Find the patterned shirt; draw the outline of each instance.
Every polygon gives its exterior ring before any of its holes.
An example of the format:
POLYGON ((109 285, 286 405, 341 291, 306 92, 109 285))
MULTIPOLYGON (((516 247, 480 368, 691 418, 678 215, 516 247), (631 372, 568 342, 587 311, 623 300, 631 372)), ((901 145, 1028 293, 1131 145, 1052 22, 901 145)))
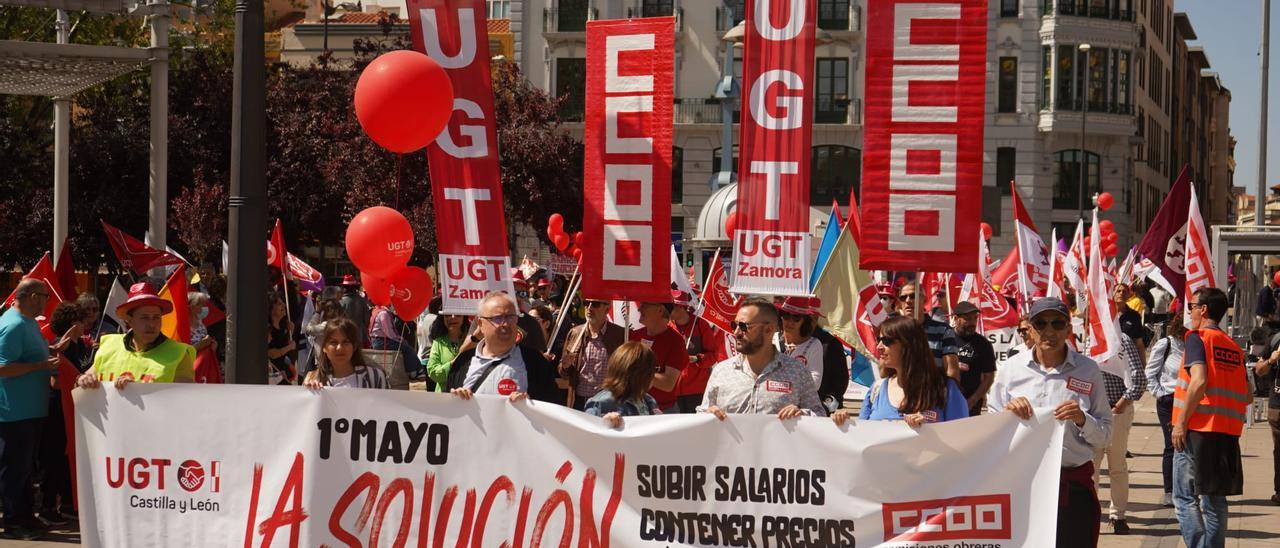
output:
POLYGON ((328 386, 333 387, 362 388, 371 389, 389 389, 386 379, 386 375, 379 366, 358 366, 354 368, 353 374, 343 377, 330 377, 328 380, 328 386))
POLYGON ((1179 369, 1183 361, 1184 343, 1182 339, 1166 336, 1155 343, 1149 353, 1146 374, 1150 391, 1154 397, 1173 396, 1176 387, 1179 369))
POLYGON ((1128 364, 1130 373, 1127 385, 1125 379, 1104 371, 1104 383, 1109 403, 1113 407, 1123 398, 1135 403, 1139 400, 1147 386, 1147 380, 1143 363, 1140 358, 1140 354, 1136 346, 1128 336, 1121 336, 1122 347, 1118 357, 1125 360, 1128 364))
POLYGON ((717 406, 725 412, 733 414, 775 414, 788 405, 797 405, 805 416, 826 416, 826 411, 817 393, 817 388, 808 369, 797 360, 782 353, 776 353, 774 359, 763 368, 760 375, 756 376, 744 356, 738 355, 720 362, 712 370, 702 404, 696 409, 700 412, 705 412, 712 406, 717 406))
POLYGON ((988 393, 987 413, 1003 412, 1008 402, 1018 397, 1026 397, 1033 406, 1039 408, 1054 408, 1068 399, 1077 401, 1085 415, 1084 426, 1077 426, 1073 421, 1065 421, 1062 467, 1073 468, 1092 461, 1094 449, 1108 446, 1113 418, 1111 408, 1107 405, 1102 371, 1094 361, 1068 348, 1066 361, 1054 369, 1047 369, 1034 361, 1035 352, 1024 352, 1006 360, 998 367, 994 383, 988 393))
POLYGON ((947 324, 930 318, 924 318, 923 321, 930 348, 933 352, 937 366, 944 367, 943 359, 945 355, 956 355, 958 350, 957 336, 953 328, 947 324))
POLYGON ((584 327, 584 334, 582 355, 579 367, 579 378, 575 392, 587 398, 601 391, 607 370, 607 362, 609 355, 603 340, 603 328, 595 336, 591 336, 589 327, 584 327))

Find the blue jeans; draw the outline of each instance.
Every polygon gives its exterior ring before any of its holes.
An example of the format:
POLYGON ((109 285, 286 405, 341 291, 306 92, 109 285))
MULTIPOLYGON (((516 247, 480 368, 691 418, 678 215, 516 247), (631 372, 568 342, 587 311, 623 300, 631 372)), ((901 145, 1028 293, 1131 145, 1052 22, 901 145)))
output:
POLYGON ((1226 496, 1196 496, 1193 447, 1188 442, 1183 450, 1175 452, 1173 458, 1173 496, 1176 514, 1182 536, 1188 548, 1220 548, 1225 545, 1228 511, 1226 496))

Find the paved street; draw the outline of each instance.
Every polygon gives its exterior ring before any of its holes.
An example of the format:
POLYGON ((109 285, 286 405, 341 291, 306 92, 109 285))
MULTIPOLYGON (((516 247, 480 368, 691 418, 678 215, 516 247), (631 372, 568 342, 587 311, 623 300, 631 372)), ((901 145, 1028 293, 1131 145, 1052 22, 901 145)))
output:
MULTIPOLYGON (((1129 522, 1133 530, 1130 536, 1109 535, 1109 527, 1104 523, 1100 546, 1107 548, 1173 548, 1182 545, 1172 507, 1159 506, 1161 493, 1160 460, 1162 441, 1152 402, 1148 398, 1139 404, 1131 437, 1131 448, 1134 458, 1130 460, 1130 495, 1129 522)), ((1280 507, 1270 503, 1272 479, 1271 458, 1272 444, 1268 427, 1265 422, 1256 424, 1245 431, 1242 450, 1245 470, 1245 492, 1243 496, 1230 499, 1230 531, 1227 548, 1273 548, 1280 544, 1280 507)), ((0 548, 16 548, 60 546, 78 543, 78 534, 73 531, 57 531, 43 542, 0 541, 0 548)), ((1101 495, 1105 509, 1108 500, 1107 479, 1104 470, 1101 495)))

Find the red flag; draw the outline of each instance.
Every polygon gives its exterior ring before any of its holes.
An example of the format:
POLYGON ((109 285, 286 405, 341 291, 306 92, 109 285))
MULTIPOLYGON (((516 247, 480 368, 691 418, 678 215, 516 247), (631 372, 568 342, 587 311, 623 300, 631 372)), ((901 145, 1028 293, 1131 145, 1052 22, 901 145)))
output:
POLYGON ((270 239, 267 246, 267 265, 279 269, 282 273, 287 272, 286 266, 285 255, 287 251, 284 240, 281 221, 277 219, 270 239))
POLYGON ((986 100, 988 19, 987 0, 960 0, 934 5, 915 0, 880 0, 866 4, 865 118, 862 197, 863 215, 861 267, 866 270, 972 272, 977 268, 979 251, 971 236, 979 230, 982 209, 983 139, 986 100))
POLYGON ((173 307, 172 311, 162 317, 161 330, 164 335, 172 339, 189 344, 191 335, 190 316, 187 297, 188 289, 188 282, 186 276, 185 265, 179 265, 170 276, 165 285, 158 294, 159 297, 172 303, 173 307))
MULTIPOLYGON (((37 322, 44 328, 47 324, 56 306, 64 301, 53 265, 50 259, 50 255, 47 251, 33 268, 23 278, 37 279, 45 282, 50 293, 50 297, 41 316, 37 318, 37 322)), ((16 286, 4 302, 4 307, 12 306, 16 297, 16 286)))
POLYGON ((202 322, 205 327, 209 327, 225 320, 226 316, 225 312, 210 301, 206 305, 208 312, 202 322))
POLYGON ((102 221, 102 225, 108 241, 121 264, 125 267, 139 274, 146 274, 150 269, 163 266, 184 264, 181 259, 165 251, 155 249, 102 221))
POLYGON ((439 277, 444 314, 473 314, 484 295, 494 291, 504 291, 514 294, 508 245, 490 66, 491 54, 487 37, 486 2, 482 0, 408 0, 407 4, 413 47, 441 64, 452 80, 454 95, 454 112, 446 128, 427 150, 440 260, 439 277))
POLYGON ((1010 182, 1012 189, 1012 200, 1019 260, 1017 265, 1019 290, 1024 300, 1028 301, 1044 296, 1047 290, 1050 258, 1049 251, 1021 200, 1015 183, 1010 182))
MULTIPOLYGON (((980 266, 975 282, 978 293, 978 305, 980 309, 981 325, 984 331, 1012 327, 1016 326, 1019 321, 1019 314, 1016 308, 1010 305, 1004 296, 997 292, 993 286, 995 276, 989 270, 989 253, 986 242, 981 236, 980 231, 976 231, 978 235, 979 245, 981 256, 985 258, 980 266)), ((1011 254, 1017 251, 1015 247, 1011 254)), ((1005 262, 1011 260, 1006 257, 1005 262)))
POLYGON ((850 200, 849 215, 846 224, 849 228, 854 241, 855 245, 861 246, 861 219, 859 209, 859 204, 855 194, 851 189, 849 200, 850 200))
POLYGON ((815 0, 746 0, 740 135, 739 182, 737 189, 738 226, 733 239, 733 291, 740 294, 809 295, 811 255, 809 201, 797 197, 808 196, 812 133, 813 91, 816 84, 813 74, 817 11, 815 0))
MULTIPOLYGON (((1190 165, 1185 165, 1179 174, 1138 247, 1138 251, 1141 256, 1151 260, 1159 269, 1165 279, 1178 291, 1182 291, 1186 282, 1186 272, 1185 267, 1188 223, 1189 219, 1188 208, 1191 201, 1191 180, 1190 165)), ((1180 294, 1176 296, 1185 301, 1185 295, 1180 294)), ((1094 240, 1093 245, 1103 245, 1094 240)))
POLYGON ((74 265, 71 256, 71 250, 69 242, 64 240, 58 257, 55 262, 54 267, 55 274, 63 300, 68 301, 74 300, 78 295, 74 265))
POLYGON ((194 366, 194 378, 196 383, 215 384, 222 384, 223 380, 219 366, 219 362, 214 346, 208 346, 197 353, 194 366))
POLYGON ((672 125, 674 57, 674 17, 593 21, 587 22, 586 120, 584 138, 584 245, 581 268, 581 293, 588 299, 670 302, 672 277, 670 232, 672 125))
MULTIPOLYGON (((1211 253, 1208 233, 1200 213, 1197 195, 1194 188, 1190 188, 1186 241, 1185 279, 1182 303, 1194 302, 1193 294, 1200 289, 1217 287, 1217 283, 1211 253)), ((1184 304, 1184 321, 1190 326, 1190 307, 1184 304)))
POLYGON ((844 227, 846 223, 844 218, 841 214, 838 203, 837 201, 833 199, 832 207, 832 211, 836 217, 838 226, 842 228, 844 227))
POLYGON ((732 323, 735 318, 741 300, 730 292, 729 283, 718 250, 712 262, 711 271, 708 275, 706 284, 700 296, 701 309, 700 316, 712 324, 729 333, 733 331, 732 323))

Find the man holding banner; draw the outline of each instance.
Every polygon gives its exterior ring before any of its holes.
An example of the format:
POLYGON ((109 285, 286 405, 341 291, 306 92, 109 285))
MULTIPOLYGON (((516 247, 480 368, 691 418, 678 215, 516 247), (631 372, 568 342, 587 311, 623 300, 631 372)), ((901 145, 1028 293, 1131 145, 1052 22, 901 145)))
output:
POLYGON ((1093 478, 1093 457, 1096 449, 1106 447, 1110 436, 1112 415, 1105 392, 1102 372, 1094 361, 1070 349, 1066 341, 1071 335, 1070 313, 1066 305, 1058 298, 1042 298, 1032 303, 1028 316, 1036 335, 1036 344, 1031 350, 1006 360, 998 370, 994 384, 988 394, 987 413, 996 413, 1008 410, 1025 420, 1033 417, 1033 407, 1054 407, 1053 417, 1067 423, 1064 431, 1060 494, 1057 523, 1057 547, 1096 546, 1100 527, 1100 507, 1093 478))

